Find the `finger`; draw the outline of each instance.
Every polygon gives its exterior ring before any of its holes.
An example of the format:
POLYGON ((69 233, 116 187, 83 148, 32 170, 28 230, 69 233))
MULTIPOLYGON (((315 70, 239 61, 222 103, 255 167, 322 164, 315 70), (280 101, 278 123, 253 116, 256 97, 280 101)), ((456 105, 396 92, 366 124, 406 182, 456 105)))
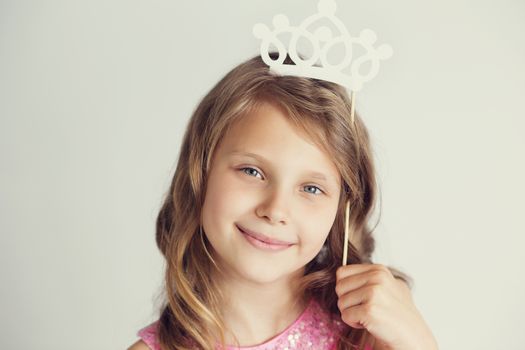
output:
POLYGON ((348 308, 373 301, 377 303, 381 293, 381 286, 377 285, 367 285, 363 287, 356 290, 354 290, 342 295, 338 299, 337 305, 340 311, 342 311, 348 308))
POLYGON ((354 328, 360 329, 365 328, 369 331, 370 326, 374 319, 376 313, 373 306, 369 302, 364 304, 360 304, 349 308, 344 309, 341 313, 341 318, 345 323, 354 328))
POLYGON ((339 267, 336 271, 336 280, 338 280, 350 276, 364 272, 376 269, 390 272, 386 266, 379 264, 352 264, 348 265, 343 265, 339 267))
POLYGON ((360 288, 366 285, 380 284, 384 284, 388 277, 385 276, 385 274, 378 270, 374 269, 372 270, 366 271, 340 279, 336 283, 335 291, 338 297, 339 297, 349 292, 360 288))

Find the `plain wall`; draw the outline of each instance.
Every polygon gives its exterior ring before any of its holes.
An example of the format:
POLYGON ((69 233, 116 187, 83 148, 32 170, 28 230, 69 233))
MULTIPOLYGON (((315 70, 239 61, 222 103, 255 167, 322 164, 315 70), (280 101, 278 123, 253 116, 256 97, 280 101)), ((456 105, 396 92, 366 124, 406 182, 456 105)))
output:
MULTIPOLYGON (((184 1, 40 1, 0 1, 0 311, 0 347, 7 349, 124 349, 136 340, 136 331, 156 319, 164 264, 154 241, 154 224, 161 201, 171 181, 185 125, 198 102, 223 75, 237 64, 258 53, 259 41, 251 35, 253 23, 261 22, 271 25, 273 14, 286 13, 293 24, 316 11, 316 0, 184 1)), ((525 333, 521 331, 525 295, 523 199, 525 195, 524 133, 525 51, 525 3, 521 1, 339 1, 336 15, 344 21, 351 34, 357 35, 361 29, 371 28, 378 34, 378 42, 393 46, 394 56, 382 64, 378 76, 357 95, 357 108, 369 127, 376 157, 382 200, 381 220, 376 230, 377 248, 374 262, 397 267, 415 278, 414 300, 439 342, 441 349, 524 349, 525 333)))

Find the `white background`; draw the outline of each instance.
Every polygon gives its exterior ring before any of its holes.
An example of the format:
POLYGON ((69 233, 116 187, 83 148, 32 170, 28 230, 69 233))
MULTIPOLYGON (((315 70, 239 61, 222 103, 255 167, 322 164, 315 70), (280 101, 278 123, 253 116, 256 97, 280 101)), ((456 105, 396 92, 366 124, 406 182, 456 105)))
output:
MULTIPOLYGON (((172 177, 184 128, 196 104, 221 77, 234 66, 258 53, 258 43, 250 30, 257 21, 271 25, 272 15, 283 12, 295 23, 316 11, 315 0, 185 1, 29 1, 0 1, 0 347, 6 349, 124 349, 136 340, 136 331, 156 318, 164 264, 154 242, 154 223, 163 197, 172 177)), ((381 222, 376 230, 377 248, 374 261, 402 269, 415 278, 414 299, 443 349, 524 349, 525 339, 521 321, 525 312, 524 235, 524 183, 525 4, 519 0, 481 1, 339 1, 337 13, 354 36, 363 28, 371 28, 378 34, 378 44, 389 43, 394 49, 394 57, 383 63, 378 76, 357 95, 357 108, 369 126, 378 166, 382 197, 381 222)))

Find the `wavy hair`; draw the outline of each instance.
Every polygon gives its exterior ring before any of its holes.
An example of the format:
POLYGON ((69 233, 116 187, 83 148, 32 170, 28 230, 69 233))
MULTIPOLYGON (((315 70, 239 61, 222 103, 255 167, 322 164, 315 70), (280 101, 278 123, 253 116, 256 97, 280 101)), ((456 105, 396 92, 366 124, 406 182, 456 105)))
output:
MULTIPOLYGON (((350 123, 350 100, 345 88, 331 82, 295 76, 280 76, 272 74, 259 55, 238 65, 223 77, 200 102, 193 113, 185 131, 176 169, 169 190, 166 194, 156 222, 156 242, 166 261, 163 291, 165 295, 161 308, 158 326, 158 340, 162 350, 202 349, 213 350, 219 341, 224 347, 226 327, 222 319, 220 306, 224 296, 211 279, 213 269, 219 269, 209 254, 210 243, 201 230, 201 213, 212 156, 222 138, 234 123, 264 102, 273 102, 282 107, 290 121, 308 134, 315 143, 330 154, 338 168, 342 181, 338 208, 334 223, 318 256, 307 264, 298 287, 300 295, 313 297, 336 319, 340 319, 335 290, 335 272, 341 264, 343 253, 345 203, 350 200, 350 229, 351 239, 348 243, 348 264, 370 263, 375 243, 369 223, 375 204, 377 188, 371 148, 367 130, 356 110, 354 124, 350 123)), ((365 343, 373 343, 374 339, 366 329, 358 329, 348 326, 343 329, 337 349, 362 348, 365 343)), ((403 280, 411 287, 411 277, 389 266, 394 276, 403 280)), ((294 64, 287 56, 284 64, 294 64)), ((272 59, 277 59, 277 53, 271 53, 272 59)))

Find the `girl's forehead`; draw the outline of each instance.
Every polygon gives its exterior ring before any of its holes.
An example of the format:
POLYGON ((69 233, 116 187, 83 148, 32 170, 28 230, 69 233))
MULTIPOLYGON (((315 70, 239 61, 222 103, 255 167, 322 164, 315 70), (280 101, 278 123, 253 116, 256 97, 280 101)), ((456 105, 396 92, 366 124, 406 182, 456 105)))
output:
POLYGON ((278 137, 279 133, 272 132, 273 130, 278 131, 284 128, 289 135, 297 135, 310 143, 319 145, 324 143, 323 140, 324 130, 323 126, 319 121, 315 121, 310 117, 306 115, 299 117, 292 118, 281 104, 274 102, 261 101, 248 111, 240 115, 229 125, 228 129, 225 133, 224 138, 229 136, 239 140, 239 134, 245 135, 258 134, 262 134, 266 133, 266 135, 278 137))
MULTIPOLYGON (((288 140, 288 146, 301 146, 305 142, 319 148, 312 136, 307 133, 300 126, 296 125, 284 110, 280 106, 273 103, 261 103, 258 107, 240 116, 235 120, 230 125, 223 136, 223 140, 228 144, 243 144, 265 146, 272 145, 278 143, 285 143, 284 141, 288 140)), ((301 122, 306 125, 313 124, 305 119, 301 122)), ((311 125, 310 128, 315 128, 315 126, 311 125)))

